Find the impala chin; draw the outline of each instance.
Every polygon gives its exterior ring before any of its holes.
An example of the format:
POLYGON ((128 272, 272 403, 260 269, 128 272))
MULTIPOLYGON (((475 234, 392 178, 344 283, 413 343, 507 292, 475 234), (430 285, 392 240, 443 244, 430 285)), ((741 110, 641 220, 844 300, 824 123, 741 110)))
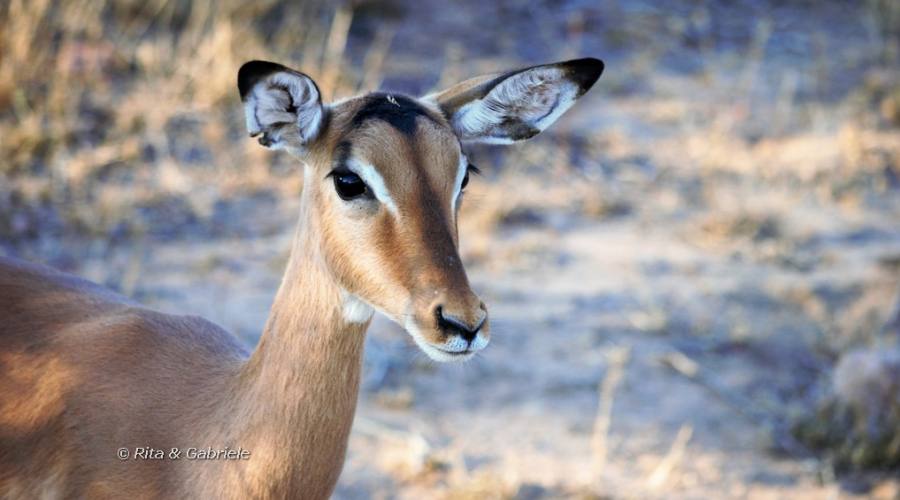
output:
MULTIPOLYGON (((425 338, 421 329, 414 321, 410 320, 404 326, 419 348, 431 359, 438 362, 460 362, 469 360, 489 345, 489 337, 486 323, 472 340, 468 341, 457 335, 451 336, 441 341, 432 341, 425 338)), ((445 336, 440 329, 432 327, 434 336, 445 336)))

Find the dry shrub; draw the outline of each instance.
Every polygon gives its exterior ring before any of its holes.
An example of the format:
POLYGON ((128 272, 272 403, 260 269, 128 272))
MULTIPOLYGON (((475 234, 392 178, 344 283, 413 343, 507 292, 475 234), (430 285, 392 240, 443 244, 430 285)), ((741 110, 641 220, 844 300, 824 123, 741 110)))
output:
POLYGON ((512 500, 517 496, 518 488, 509 484, 495 473, 485 472, 481 472, 466 478, 466 479, 450 486, 443 497, 447 500, 479 500, 483 499, 500 500, 512 500))
POLYGON ((794 429, 798 437, 812 447, 822 452, 839 470, 876 468, 895 471, 900 465, 900 348, 887 349, 862 349, 849 352, 841 357, 834 371, 829 394, 822 400, 816 413, 801 420, 794 429))
POLYGON ((764 240, 774 239, 782 237, 784 231, 777 215, 762 213, 739 212, 731 214, 714 214, 700 224, 701 240, 712 243, 725 242, 744 242, 748 241, 757 242, 764 240))
POLYGON ((826 391, 819 399, 817 411, 798 420, 794 427, 795 434, 813 448, 820 451, 839 470, 883 469, 896 471, 900 466, 900 346, 896 343, 900 335, 900 301, 898 301, 892 316, 883 329, 874 347, 847 349, 837 362, 826 391))
POLYGON ((39 218, 27 215, 48 204, 64 229, 84 234, 104 234, 123 223, 133 226, 134 206, 159 206, 186 196, 194 218, 202 217, 223 191, 253 193, 265 186, 296 195, 299 182, 273 182, 271 170, 286 159, 258 154, 259 146, 234 139, 246 137, 235 88, 236 69, 245 60, 264 57, 294 62, 315 77, 327 70, 331 76, 325 94, 341 93, 355 87, 356 78, 346 78, 342 43, 353 11, 341 10, 343 22, 335 27, 345 33, 329 33, 330 19, 336 18, 334 6, 321 0, 289 3, 273 0, 249 3, 235 1, 169 0, 69 0, 60 2, 13 0, 0 6, 0 121, 0 201, 0 216, 19 220, 0 223, 0 237, 16 243, 48 228, 38 228, 39 218))

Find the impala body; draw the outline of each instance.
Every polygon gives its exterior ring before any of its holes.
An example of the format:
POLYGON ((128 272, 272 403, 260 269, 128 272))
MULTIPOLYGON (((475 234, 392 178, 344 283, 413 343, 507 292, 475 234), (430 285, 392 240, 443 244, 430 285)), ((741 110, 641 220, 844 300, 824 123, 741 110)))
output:
POLYGON ((0 258, 0 498, 324 498, 330 495, 340 473, 357 398, 365 331, 375 309, 400 324, 429 356, 438 361, 465 360, 489 343, 487 309, 470 287, 458 253, 457 212, 472 167, 461 150, 464 142, 510 143, 532 137, 552 123, 595 83, 604 66, 596 59, 580 59, 476 78, 422 99, 376 92, 324 106, 315 83, 304 74, 274 63, 252 61, 239 70, 238 85, 250 134, 266 147, 286 150, 305 163, 300 219, 287 268, 257 348, 249 353, 228 332, 201 318, 159 313, 85 280, 21 261, 0 258), (206 459, 188 458, 188 449, 204 450, 206 459))

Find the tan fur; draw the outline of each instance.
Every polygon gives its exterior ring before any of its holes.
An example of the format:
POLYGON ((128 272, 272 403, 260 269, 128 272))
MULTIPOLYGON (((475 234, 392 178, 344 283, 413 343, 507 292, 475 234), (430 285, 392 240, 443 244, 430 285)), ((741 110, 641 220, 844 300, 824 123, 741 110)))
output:
MULTIPOLYGON (((342 125, 355 114, 356 103, 349 102, 335 112, 336 129, 348 131, 334 138, 335 143, 353 144, 353 155, 377 166, 401 214, 400 221, 383 208, 373 219, 364 218, 359 226, 326 227, 324 239, 327 250, 325 254, 342 284, 351 292, 369 298, 376 307, 395 318, 419 314, 422 324, 430 324, 431 303, 439 300, 469 321, 473 320, 482 303, 471 291, 457 249, 456 214, 451 211, 460 151, 459 143, 439 114, 431 118, 439 124, 419 117, 416 136, 408 138, 384 122, 373 120, 356 129, 342 125)), ((328 157, 317 163, 318 151, 312 151, 312 182, 320 182, 332 166, 328 157)), ((336 212, 344 209, 334 195, 322 200, 324 213, 336 212)), ((435 327, 421 331, 427 340, 440 343, 445 335, 435 327)))
MULTIPOLYGON (((305 161, 300 221, 287 267, 258 346, 250 356, 228 332, 200 318, 157 313, 88 281, 30 264, 0 257, 0 498, 327 498, 340 474, 357 399, 367 314, 347 314, 346 307, 375 307, 406 327, 423 349, 461 338, 435 314, 443 309, 474 332, 487 315, 484 306, 470 288, 457 249, 456 209, 461 155, 459 140, 445 114, 448 104, 439 98, 420 101, 430 111, 416 115, 412 129, 404 132, 379 119, 354 121, 366 98, 356 98, 323 109, 314 83, 302 74, 274 64, 256 61, 245 65, 238 77, 250 131, 265 145, 287 149, 305 161), (349 157, 372 167, 382 179, 392 203, 341 201, 328 174, 349 157), (137 447, 151 447, 167 454, 175 448, 245 449, 251 454, 248 460, 121 460, 116 452, 123 447, 133 454, 137 447), (293 119, 297 108, 311 115, 293 119)), ((479 99, 470 81, 445 95, 479 99)), ((490 329, 485 320, 478 333, 479 349, 486 347, 490 329)))
POLYGON ((83 281, 20 262, 0 259, 0 335, 0 496, 43 496, 49 483, 56 484, 54 497, 237 498, 327 498, 339 474, 356 400, 365 324, 344 324, 341 318, 340 293, 326 272, 312 260, 295 258, 306 254, 310 236, 302 229, 298 234, 290 264, 258 349, 249 360, 230 335, 203 319, 166 315, 147 310, 83 281), (243 447, 252 453, 248 461, 119 461, 116 450, 141 446, 163 449, 243 447))
MULTIPOLYGON (((341 284, 351 285, 350 292, 385 300, 377 305, 387 311, 415 305, 417 289, 427 285, 457 286, 462 300, 473 300, 455 248, 455 214, 449 213, 450 173, 444 173, 444 156, 458 155, 458 145, 448 132, 407 140, 377 121, 350 132, 339 126, 348 115, 336 110, 330 134, 311 153, 302 200, 301 224, 284 278, 258 348, 249 359, 230 334, 201 319, 157 313, 87 282, 48 269, 0 258, 0 395, 0 495, 7 496, 182 498, 326 498, 339 476, 357 398, 365 324, 343 322, 341 284), (333 204, 329 181, 322 180, 332 160, 330 152, 338 142, 352 140, 358 153, 380 164, 400 161, 397 150, 421 158, 422 176, 414 179, 389 178, 403 213, 424 210, 428 218, 406 228, 384 216, 370 229, 355 231, 326 224, 342 208, 333 204), (243 447, 252 453, 248 461, 119 461, 116 450, 141 446, 163 449, 243 447), (430 202, 414 195, 424 182, 432 185, 439 197, 430 202), (423 237, 426 223, 440 225, 433 237, 423 237), (440 265, 449 257, 456 265, 440 265)), ((423 127, 423 134, 437 134, 436 130, 423 127)))

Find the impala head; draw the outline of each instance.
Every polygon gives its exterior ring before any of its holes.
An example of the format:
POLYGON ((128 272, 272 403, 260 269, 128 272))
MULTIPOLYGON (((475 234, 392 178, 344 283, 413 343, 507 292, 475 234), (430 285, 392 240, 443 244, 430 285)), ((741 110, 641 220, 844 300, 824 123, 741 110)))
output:
POLYGON ((374 307, 404 327, 431 358, 441 361, 466 359, 489 344, 489 329, 486 306, 471 289, 458 253, 457 213, 470 173, 475 169, 463 153, 462 144, 472 142, 507 144, 530 138, 550 125, 594 84, 604 68, 597 59, 580 59, 475 78, 423 98, 376 92, 324 106, 319 89, 310 77, 276 63, 249 61, 239 70, 238 83, 250 134, 267 148, 287 150, 305 162, 302 202, 305 229, 316 235, 318 254, 345 294, 344 319, 351 322, 367 322, 374 307))

